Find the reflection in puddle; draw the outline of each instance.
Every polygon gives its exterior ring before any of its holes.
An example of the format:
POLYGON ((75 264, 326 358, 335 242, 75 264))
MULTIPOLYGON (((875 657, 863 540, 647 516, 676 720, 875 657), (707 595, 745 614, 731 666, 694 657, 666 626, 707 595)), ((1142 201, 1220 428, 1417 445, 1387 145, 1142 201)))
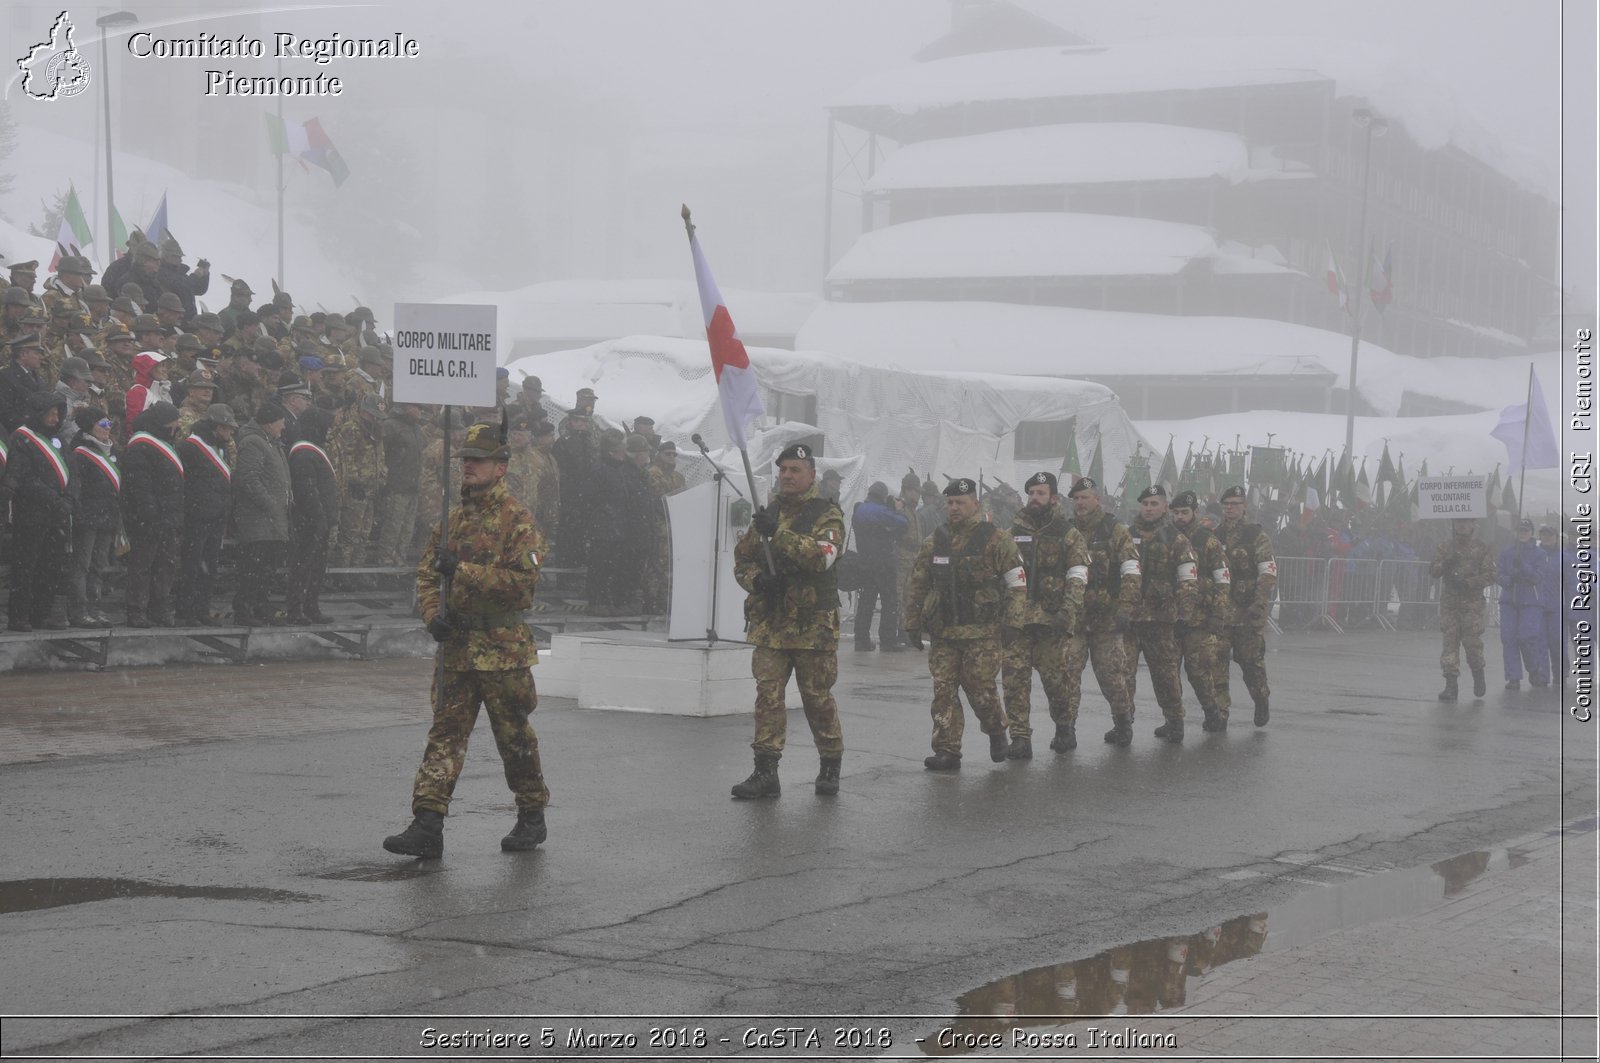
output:
POLYGON ((41 878, 0 882, 0 914, 38 910, 119 898, 142 897, 198 898, 226 900, 252 900, 274 902, 305 902, 318 899, 312 895, 274 889, 233 887, 193 887, 118 878, 41 878))
POLYGON ((1525 851, 1513 848, 1467 853, 1423 867, 1370 874, 1304 892, 1269 912, 1243 915, 1193 935, 1151 939, 1106 950, 1090 958, 1036 968, 991 982, 957 998, 957 1016, 939 1036, 926 1038, 921 1045, 928 1055, 951 1055, 1016 1043, 1011 1032, 1023 1027, 1062 1027, 1084 1019, 1146 1014, 1187 1005, 1191 993, 1212 972, 1227 963, 1266 951, 1282 951, 1327 933, 1390 918, 1414 914, 1456 894, 1488 870, 1520 866, 1528 861, 1525 851))

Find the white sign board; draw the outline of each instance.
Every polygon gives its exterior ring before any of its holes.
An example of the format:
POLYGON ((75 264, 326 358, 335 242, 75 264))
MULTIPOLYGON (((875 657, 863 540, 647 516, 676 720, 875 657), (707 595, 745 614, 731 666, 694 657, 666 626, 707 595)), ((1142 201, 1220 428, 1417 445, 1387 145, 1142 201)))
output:
POLYGON ((1484 518, 1488 516, 1488 474, 1470 474, 1466 475, 1423 478, 1418 480, 1418 519, 1484 518))
POLYGON ((672 597, 668 631, 669 641, 702 640, 712 631, 719 641, 744 642, 745 632, 744 605, 747 595, 735 580, 733 549, 744 530, 734 522, 733 509, 738 498, 726 484, 712 480, 666 498, 671 530, 672 560, 672 597))
POLYGON ((497 336, 497 306, 491 305, 411 303, 395 304, 393 320, 395 329, 393 365, 394 401, 408 403, 489 406, 496 404, 497 336))

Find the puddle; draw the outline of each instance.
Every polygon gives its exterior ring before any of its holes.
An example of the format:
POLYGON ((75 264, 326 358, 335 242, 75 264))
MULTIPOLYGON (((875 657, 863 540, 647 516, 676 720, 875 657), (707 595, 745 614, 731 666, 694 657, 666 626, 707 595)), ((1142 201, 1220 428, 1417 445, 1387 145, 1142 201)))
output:
POLYGON ((1109 949, 1090 957, 1032 969, 993 981, 957 998, 957 1015, 940 1036, 921 1040, 922 1050, 929 1055, 957 1055, 1013 1041, 1011 1031, 1028 1027, 1061 1028, 1081 1020, 1148 1014, 1184 1006, 1204 994, 1205 981, 1221 966, 1259 954, 1290 949, 1327 934, 1386 919, 1417 914, 1454 895, 1488 871, 1520 866, 1528 861, 1524 850, 1513 847, 1471 852, 1417 868, 1373 872, 1357 871, 1334 863, 1295 865, 1308 872, 1329 869, 1340 873, 1340 879, 1301 893, 1269 911, 1243 915, 1190 935, 1150 939, 1109 949))
POLYGON ((443 868, 436 866, 418 866, 418 864, 384 865, 359 866, 322 873, 311 877, 329 880, 369 882, 402 881, 439 873, 443 868))
POLYGON ((42 878, 0 882, 0 914, 37 910, 120 898, 141 897, 195 898, 225 900, 249 900, 275 902, 307 902, 319 899, 312 895, 274 889, 233 887, 193 887, 119 878, 42 878))

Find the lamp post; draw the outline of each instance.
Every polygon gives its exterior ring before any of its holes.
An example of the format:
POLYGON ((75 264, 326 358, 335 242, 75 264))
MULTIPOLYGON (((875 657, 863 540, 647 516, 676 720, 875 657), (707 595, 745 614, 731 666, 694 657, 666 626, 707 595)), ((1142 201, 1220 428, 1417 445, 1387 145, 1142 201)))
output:
POLYGON ((105 145, 106 151, 106 188, 108 209, 106 218, 107 234, 105 265, 109 266, 116 256, 113 231, 115 212, 114 201, 109 62, 106 38, 112 30, 137 24, 138 18, 130 12, 120 11, 96 19, 96 26, 102 30, 100 38, 101 52, 101 74, 103 86, 105 145))
POLYGON ((1357 108, 1352 115, 1352 121, 1366 132, 1361 190, 1361 203, 1357 251, 1361 263, 1353 317, 1349 378, 1348 384, 1345 453, 1353 473, 1354 467, 1353 442, 1358 356, 1362 322, 1363 302, 1361 296, 1367 289, 1369 262, 1366 246, 1366 234, 1372 143, 1373 137, 1384 135, 1388 127, 1387 122, 1367 108, 1357 108))

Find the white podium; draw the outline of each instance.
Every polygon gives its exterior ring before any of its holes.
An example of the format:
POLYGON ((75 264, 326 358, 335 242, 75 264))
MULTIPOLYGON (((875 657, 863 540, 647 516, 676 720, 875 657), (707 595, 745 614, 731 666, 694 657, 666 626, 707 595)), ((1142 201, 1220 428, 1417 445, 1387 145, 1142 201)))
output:
POLYGON ((706 643, 743 642, 745 627, 743 608, 747 594, 734 579, 734 547, 745 528, 734 525, 734 508, 741 500, 723 478, 717 478, 666 498, 671 531, 672 598, 667 637, 672 642, 701 641, 706 643))

